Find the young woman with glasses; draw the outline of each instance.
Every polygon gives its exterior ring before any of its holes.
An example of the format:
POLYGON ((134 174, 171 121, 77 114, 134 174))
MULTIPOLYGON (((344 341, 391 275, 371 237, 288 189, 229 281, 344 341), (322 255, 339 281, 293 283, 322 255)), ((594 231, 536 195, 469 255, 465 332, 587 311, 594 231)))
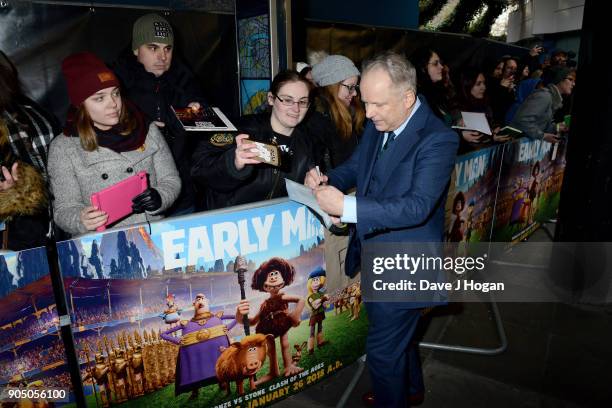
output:
POLYGON ((201 205, 202 209, 209 210, 286 196, 284 177, 302 184, 307 171, 314 166, 314 137, 303 123, 310 104, 311 83, 294 71, 283 71, 274 78, 267 96, 270 112, 245 116, 236 123, 239 135, 227 134, 214 134, 206 141, 200 144, 193 156, 192 176, 195 182, 203 191, 205 202, 201 205), (280 159, 279 165, 269 164, 261 161, 255 141, 276 146, 280 159))

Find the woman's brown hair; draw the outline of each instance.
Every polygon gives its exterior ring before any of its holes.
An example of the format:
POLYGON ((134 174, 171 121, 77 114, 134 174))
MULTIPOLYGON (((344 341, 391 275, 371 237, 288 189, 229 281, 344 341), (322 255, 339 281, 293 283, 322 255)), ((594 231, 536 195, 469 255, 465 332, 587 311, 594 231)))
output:
MULTIPOLYGON (((94 151, 98 146, 97 137, 93 123, 85 107, 85 103, 81 103, 76 109, 74 122, 76 131, 78 134, 80 139, 81 145, 85 151, 94 151)), ((126 136, 130 134, 137 128, 138 124, 136 118, 132 115, 127 107, 126 101, 122 97, 122 106, 118 126, 121 135, 126 136)))
POLYGON ((346 140, 350 139, 354 131, 357 135, 363 131, 365 116, 365 111, 358 94, 353 98, 354 116, 348 109, 338 96, 340 83, 336 83, 319 88, 320 94, 328 104, 332 121, 341 139, 346 140))

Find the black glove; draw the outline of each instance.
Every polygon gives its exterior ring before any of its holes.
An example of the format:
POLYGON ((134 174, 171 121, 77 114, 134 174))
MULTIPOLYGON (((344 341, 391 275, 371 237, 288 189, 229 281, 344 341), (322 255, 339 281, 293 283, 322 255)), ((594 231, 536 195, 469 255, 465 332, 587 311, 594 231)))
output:
POLYGON ((162 203, 161 197, 159 193, 155 188, 149 188, 143 192, 132 199, 132 211, 135 213, 142 213, 145 211, 153 212, 157 210, 161 207, 162 203))

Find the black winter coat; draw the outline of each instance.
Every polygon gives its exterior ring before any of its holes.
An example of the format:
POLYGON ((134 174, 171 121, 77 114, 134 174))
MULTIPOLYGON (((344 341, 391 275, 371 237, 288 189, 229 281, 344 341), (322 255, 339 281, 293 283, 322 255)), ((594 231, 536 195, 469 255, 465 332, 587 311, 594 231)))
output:
MULTIPOLYGON (((284 177, 303 184, 306 172, 315 165, 314 137, 303 123, 295 128, 290 138, 289 146, 291 154, 282 155, 280 168, 266 164, 246 165, 242 171, 235 170, 234 159, 236 146, 232 135, 214 135, 207 141, 201 143, 194 154, 193 159, 192 176, 195 183, 205 190, 205 203, 203 209, 210 210, 265 200, 287 196, 284 177)), ((250 134, 250 140, 273 144, 279 135, 272 130, 269 113, 244 116, 236 125, 239 133, 250 134)))
POLYGON ((191 72, 175 55, 169 70, 158 77, 146 70, 129 49, 117 61, 112 67, 122 83, 122 90, 126 98, 134 102, 150 121, 159 121, 164 122, 166 126, 160 129, 170 148, 182 182, 181 194, 171 209, 167 213, 190 207, 194 204, 194 195, 193 186, 190 176, 190 157, 198 142, 198 138, 202 137, 201 132, 186 132, 171 110, 171 106, 178 107, 185 107, 192 102, 198 102, 203 105, 205 104, 200 88, 191 72))

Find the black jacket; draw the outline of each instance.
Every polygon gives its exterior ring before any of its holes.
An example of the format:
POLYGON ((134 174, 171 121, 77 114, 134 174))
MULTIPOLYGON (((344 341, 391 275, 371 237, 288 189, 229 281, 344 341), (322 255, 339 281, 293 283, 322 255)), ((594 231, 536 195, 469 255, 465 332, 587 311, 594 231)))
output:
MULTIPOLYGON (((218 133, 199 145, 192 159, 193 166, 191 174, 195 183, 205 190, 205 203, 203 209, 210 210, 287 196, 284 178, 288 178, 299 183, 303 183, 306 172, 314 166, 314 139, 305 125, 301 124, 291 133, 289 149, 291 153, 282 155, 280 168, 265 164, 248 165, 241 171, 236 170, 234 163, 235 145, 232 135, 226 135, 223 139, 218 133)), ((277 137, 270 124, 270 113, 244 116, 236 125, 240 133, 250 134, 250 140, 274 144, 277 137)))
POLYGON ((185 107, 191 102, 197 102, 205 104, 200 88, 193 75, 177 56, 174 56, 169 70, 158 77, 146 71, 143 66, 136 58, 131 50, 126 50, 112 67, 122 83, 122 90, 127 99, 135 103, 150 121, 159 121, 164 122, 166 126, 161 130, 170 148, 181 178, 182 186, 181 194, 167 214, 192 206, 194 202, 194 194, 192 182, 190 178, 190 157, 197 143, 197 139, 201 136, 201 132, 185 132, 181 125, 171 110, 171 106, 178 107, 185 107))

